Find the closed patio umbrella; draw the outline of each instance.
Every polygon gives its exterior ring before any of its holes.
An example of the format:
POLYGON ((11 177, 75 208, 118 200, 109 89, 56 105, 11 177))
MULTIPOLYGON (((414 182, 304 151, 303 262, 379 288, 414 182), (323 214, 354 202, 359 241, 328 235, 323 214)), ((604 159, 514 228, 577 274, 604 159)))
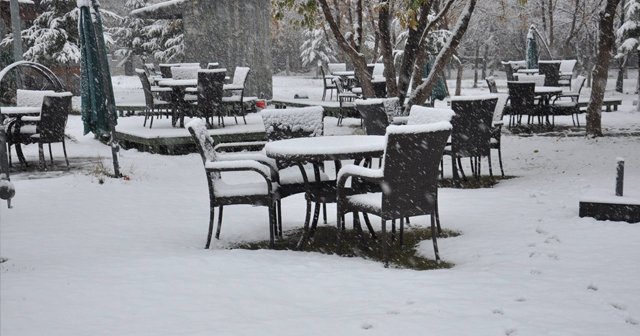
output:
POLYGON ((119 148, 115 132, 115 126, 117 122, 117 117, 109 67, 103 35, 102 22, 99 10, 99 3, 95 0, 76 0, 80 11, 79 18, 79 30, 81 54, 81 88, 82 118, 84 125, 84 134, 92 132, 99 137, 105 137, 110 136, 115 178, 120 176, 117 154, 119 148))
POLYGON ((536 39, 535 34, 535 26, 531 25, 528 32, 527 36, 526 55, 526 61, 528 69, 538 69, 538 48, 536 39))

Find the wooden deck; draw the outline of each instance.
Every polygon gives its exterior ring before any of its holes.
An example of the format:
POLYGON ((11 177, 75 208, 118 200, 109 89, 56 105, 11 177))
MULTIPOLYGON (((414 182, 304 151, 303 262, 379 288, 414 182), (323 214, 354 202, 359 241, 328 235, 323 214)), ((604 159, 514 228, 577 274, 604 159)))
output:
POLYGON ((329 101, 330 100, 322 101, 313 100, 305 99, 274 99, 269 103, 277 107, 283 106, 292 107, 322 106, 324 108, 325 116, 330 116, 337 117, 340 109, 339 102, 335 100, 329 101))
MULTIPOLYGON (((195 152, 196 148, 187 129, 172 127, 170 120, 166 118, 154 120, 153 128, 143 127, 144 117, 137 116, 118 118, 118 124, 116 128, 116 133, 122 147, 126 149, 135 148, 141 151, 171 155, 195 152)), ((215 143, 246 141, 258 141, 267 140, 262 120, 258 114, 247 114, 247 124, 245 125, 240 117, 236 123, 233 117, 225 117, 226 127, 216 127, 209 132, 215 143)))

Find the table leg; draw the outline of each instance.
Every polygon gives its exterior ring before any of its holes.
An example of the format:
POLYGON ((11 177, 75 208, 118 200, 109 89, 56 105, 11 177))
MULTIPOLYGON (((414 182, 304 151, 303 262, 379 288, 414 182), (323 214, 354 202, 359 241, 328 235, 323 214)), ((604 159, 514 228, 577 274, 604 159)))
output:
POLYGON ((455 156, 456 155, 452 152, 451 151, 452 167, 452 179, 453 184, 455 187, 459 187, 459 178, 457 168, 457 162, 455 156))
POLYGON ((300 238, 296 246, 296 250, 301 250, 305 247, 309 237, 309 228, 311 212, 311 190, 309 181, 302 163, 296 163, 300 170, 302 175, 305 186, 306 192, 305 190, 306 205, 305 220, 303 228, 303 234, 300 238))

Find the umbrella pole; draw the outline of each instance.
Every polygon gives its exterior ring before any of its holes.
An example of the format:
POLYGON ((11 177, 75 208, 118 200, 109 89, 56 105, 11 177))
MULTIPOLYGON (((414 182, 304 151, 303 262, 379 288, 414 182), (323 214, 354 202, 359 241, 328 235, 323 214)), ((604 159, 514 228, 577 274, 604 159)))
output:
POLYGON ((118 156, 119 148, 119 143, 116 136, 115 124, 111 115, 109 118, 109 122, 110 134, 111 138, 110 145, 112 154, 112 158, 114 169, 114 177, 117 178, 123 177, 120 172, 118 156))

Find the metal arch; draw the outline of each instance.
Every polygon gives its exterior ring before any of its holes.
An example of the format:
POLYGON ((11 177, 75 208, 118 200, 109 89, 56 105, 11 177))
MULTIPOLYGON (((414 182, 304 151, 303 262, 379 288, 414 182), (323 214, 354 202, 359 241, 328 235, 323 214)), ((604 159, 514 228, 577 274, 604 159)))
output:
POLYGON ((55 91, 60 92, 65 91, 65 88, 58 77, 53 73, 50 69, 43 65, 38 63, 27 61, 19 61, 11 64, 5 67, 0 73, 0 85, 5 75, 15 68, 19 67, 24 66, 35 69, 41 74, 55 87, 55 91))

